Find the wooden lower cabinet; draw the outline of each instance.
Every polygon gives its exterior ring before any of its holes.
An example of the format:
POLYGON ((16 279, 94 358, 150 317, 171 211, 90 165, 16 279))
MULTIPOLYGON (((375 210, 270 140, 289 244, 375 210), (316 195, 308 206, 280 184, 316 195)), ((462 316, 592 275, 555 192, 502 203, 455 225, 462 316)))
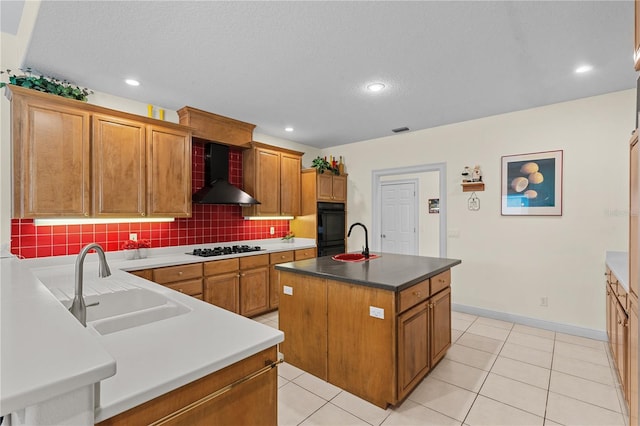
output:
POLYGON ((398 292, 300 274, 282 270, 280 274, 280 289, 279 324, 286 337, 280 348, 287 362, 366 400, 380 407, 396 404, 406 397, 444 355, 451 344, 451 295, 449 271, 398 292), (439 291, 431 294, 431 283, 439 283, 432 287, 439 291), (438 279, 443 279, 446 284, 444 289, 438 279), (372 315, 372 308, 377 308, 377 315, 372 315))
POLYGON ((449 287, 432 297, 430 304, 430 324, 437 325, 430 328, 429 332, 430 340, 430 362, 432 367, 443 358, 451 345, 451 289, 449 287))
POLYGON ((269 367, 277 361, 277 352, 275 346, 181 387, 99 423, 100 426, 115 425, 140 425, 153 423, 167 425, 261 425, 277 426, 277 368, 269 367), (257 376, 245 381, 241 381, 253 375, 257 376), (230 384, 229 390, 225 391, 230 384))
POLYGON ((152 280, 157 283, 164 285, 175 290, 189 295, 199 299, 203 299, 202 270, 202 263, 190 264, 167 267, 153 269, 152 276, 152 280))
POLYGON ((204 280, 204 301, 235 313, 240 313, 239 300, 239 258, 234 258, 215 261, 205 262, 203 266, 204 280))
POLYGON ((401 314, 398 318, 398 393, 400 398, 406 396, 427 373, 430 368, 430 358, 428 340, 429 329, 430 325, 429 302, 424 302, 401 314))
POLYGON ((246 316, 254 316, 268 311, 270 298, 269 295, 269 254, 243 257, 239 258, 240 268, 239 293, 240 309, 240 314, 246 316))

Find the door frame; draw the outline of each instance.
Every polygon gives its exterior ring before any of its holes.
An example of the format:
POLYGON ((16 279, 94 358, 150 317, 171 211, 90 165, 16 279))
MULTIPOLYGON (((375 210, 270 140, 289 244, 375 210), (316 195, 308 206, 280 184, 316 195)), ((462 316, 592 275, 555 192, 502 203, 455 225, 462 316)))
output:
MULTIPOLYGON (((397 180, 390 180, 380 181, 380 204, 382 201, 381 192, 382 186, 387 184, 391 185, 398 184, 413 184, 415 192, 414 199, 414 220, 415 229, 419 229, 419 198, 418 196, 420 189, 419 179, 401 179, 397 180)), ((413 251, 417 257, 419 251, 419 240, 417 232, 414 232, 413 251)), ((372 235, 377 237, 372 239, 372 243, 375 239, 377 244, 373 244, 379 251, 382 245, 381 236, 381 228, 379 232, 372 235)), ((380 229, 381 227, 381 222, 376 222, 380 224, 380 229)), ((380 221, 382 216, 380 215, 380 221)))
MULTIPOLYGON (((412 174, 435 171, 439 173, 439 195, 440 199, 439 208, 439 255, 443 258, 447 256, 447 223, 446 219, 447 215, 447 203, 446 196, 447 192, 446 175, 446 162, 437 163, 386 169, 372 170, 372 235, 380 236, 381 204, 381 176, 412 174)), ((372 243, 373 250, 380 250, 380 237, 372 238, 372 243)))

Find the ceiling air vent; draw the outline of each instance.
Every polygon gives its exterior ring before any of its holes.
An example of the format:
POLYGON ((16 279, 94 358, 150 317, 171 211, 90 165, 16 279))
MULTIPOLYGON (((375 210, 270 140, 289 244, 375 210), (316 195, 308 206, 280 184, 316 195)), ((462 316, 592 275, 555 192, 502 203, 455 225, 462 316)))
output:
POLYGON ((398 133, 407 131, 411 130, 407 127, 401 127, 397 128, 391 130, 395 133, 398 133))

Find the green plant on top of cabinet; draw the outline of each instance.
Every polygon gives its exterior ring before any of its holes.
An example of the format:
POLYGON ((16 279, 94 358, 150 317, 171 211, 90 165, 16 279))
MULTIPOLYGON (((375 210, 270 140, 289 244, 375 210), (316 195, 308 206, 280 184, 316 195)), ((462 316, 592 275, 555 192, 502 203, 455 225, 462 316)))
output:
POLYGON ((191 217, 191 132, 187 127, 108 109, 74 100, 9 85, 6 92, 12 103, 13 193, 13 217, 27 218, 49 217, 191 217))
POLYGON ((258 200, 261 204, 243 208, 243 215, 248 216, 297 216, 300 210, 301 170, 301 158, 303 153, 267 145, 257 142, 252 142, 250 148, 243 152, 243 170, 244 190, 258 200))

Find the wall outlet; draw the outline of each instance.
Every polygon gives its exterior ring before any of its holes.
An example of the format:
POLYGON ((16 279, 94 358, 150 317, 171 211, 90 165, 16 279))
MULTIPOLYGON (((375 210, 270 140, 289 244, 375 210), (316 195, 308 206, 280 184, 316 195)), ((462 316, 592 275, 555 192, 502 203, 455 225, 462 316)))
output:
POLYGON ((275 229, 272 225, 272 227, 270 227, 270 235, 274 235, 275 233, 275 229))
POLYGON ((284 287, 283 285, 283 294, 288 295, 293 295, 293 288, 285 285, 284 287))
POLYGON ((129 239, 133 241, 137 241, 137 233, 130 233, 129 235, 129 239))
POLYGON ((541 297, 540 300, 540 306, 544 307, 548 307, 548 298, 546 297, 541 297))
POLYGON ((384 309, 382 308, 371 306, 370 307, 370 316, 375 318, 384 319, 384 309))

